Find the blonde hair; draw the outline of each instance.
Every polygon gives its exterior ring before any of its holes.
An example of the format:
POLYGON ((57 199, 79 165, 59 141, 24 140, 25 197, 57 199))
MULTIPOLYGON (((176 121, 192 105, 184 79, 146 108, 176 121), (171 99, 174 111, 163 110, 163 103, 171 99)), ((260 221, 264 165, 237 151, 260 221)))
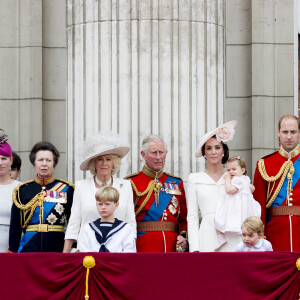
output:
POLYGON ((229 158, 226 163, 226 164, 232 162, 237 161, 240 167, 245 169, 244 175, 248 174, 247 173, 246 163, 244 159, 242 157, 238 156, 234 156, 230 158, 229 158))
POLYGON ((99 188, 96 193, 95 196, 96 201, 100 202, 105 201, 107 201, 117 203, 119 200, 119 191, 116 189, 110 186, 105 186, 100 188, 99 188))
POLYGON ((259 217, 255 216, 251 216, 253 217, 249 217, 242 223, 242 227, 246 228, 249 233, 256 233, 259 235, 263 233, 264 233, 264 226, 262 221, 259 217))
MULTIPOLYGON (((109 154, 113 161, 113 168, 111 172, 111 174, 112 176, 116 174, 117 174, 120 169, 121 165, 121 158, 118 156, 114 154, 109 154)), ((103 156, 101 155, 98 156, 90 160, 88 165, 88 169, 89 169, 91 174, 94 175, 98 174, 95 168, 95 161, 99 156, 103 156)))

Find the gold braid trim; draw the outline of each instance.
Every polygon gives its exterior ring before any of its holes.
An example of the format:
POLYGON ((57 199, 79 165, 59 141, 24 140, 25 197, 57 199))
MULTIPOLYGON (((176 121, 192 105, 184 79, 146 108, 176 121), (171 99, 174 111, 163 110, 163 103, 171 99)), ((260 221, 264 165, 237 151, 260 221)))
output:
MULTIPOLYGON (((147 194, 146 198, 145 199, 139 208, 136 212, 136 216, 139 214, 146 204, 150 198, 151 195, 157 183, 156 180, 151 180, 148 185, 145 191, 143 192, 139 192, 136 187, 132 180, 130 178, 129 180, 131 183, 133 189, 137 196, 139 197, 143 196, 147 194)), ((139 199, 137 197, 137 200, 135 202, 135 207, 139 199)))
POLYGON ((258 162, 258 169, 263 179, 268 182, 268 190, 266 202, 266 208, 270 208, 282 187, 284 181, 286 177, 288 172, 290 171, 288 178, 290 180, 292 179, 292 175, 294 172, 293 162, 290 160, 286 161, 282 166, 279 171, 277 175, 273 176, 268 176, 268 175, 265 168, 264 160, 262 159, 261 158, 258 162), (269 185, 271 182, 276 183, 274 182, 280 178, 281 177, 280 181, 276 189, 271 198, 270 197, 271 192, 269 192, 269 185))
POLYGON ((21 226, 24 230, 25 229, 30 221, 37 206, 42 206, 42 205, 45 200, 44 195, 44 190, 39 193, 25 205, 21 202, 19 194, 19 190, 22 185, 32 182, 32 180, 30 180, 15 188, 13 194, 13 202, 16 206, 18 208, 22 211, 21 214, 21 226), (26 215, 30 212, 29 216, 26 219, 26 215), (17 199, 17 195, 18 193, 18 197, 17 199))

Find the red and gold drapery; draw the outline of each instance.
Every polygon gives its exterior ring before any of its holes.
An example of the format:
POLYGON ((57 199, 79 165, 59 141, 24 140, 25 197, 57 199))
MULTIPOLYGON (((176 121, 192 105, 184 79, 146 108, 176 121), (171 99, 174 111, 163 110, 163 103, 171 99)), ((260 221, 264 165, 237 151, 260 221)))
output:
POLYGON ((300 253, 278 252, 270 252, 254 253, 249 253, 126 253, 122 254, 106 253, 76 253, 72 254, 52 253, 6 253, 0 254, 1 267, 0 276, 0 299, 9 299, 84 299, 86 283, 86 269, 82 263, 85 256, 90 255, 95 258, 96 265, 89 271, 88 288, 90 300, 109 299, 152 299, 278 299, 299 299, 300 272, 296 266, 296 261, 300 257, 300 253))

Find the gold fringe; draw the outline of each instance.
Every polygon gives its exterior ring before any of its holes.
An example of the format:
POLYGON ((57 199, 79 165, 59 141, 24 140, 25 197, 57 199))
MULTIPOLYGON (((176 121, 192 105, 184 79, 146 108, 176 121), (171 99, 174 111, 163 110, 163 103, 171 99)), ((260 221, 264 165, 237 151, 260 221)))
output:
POLYGON ((258 169, 263 179, 267 182, 268 182, 268 190, 266 200, 266 208, 270 208, 270 207, 273 203, 282 187, 284 181, 287 175, 288 175, 289 184, 288 185, 288 192, 291 191, 291 186, 290 181, 292 181, 292 175, 294 174, 294 170, 293 163, 291 160, 286 161, 282 166, 276 176, 268 176, 268 175, 265 168, 264 160, 260 159, 258 162, 258 169), (274 187, 275 181, 279 179, 280 177, 280 181, 275 191, 271 197, 272 192, 274 187), (270 183, 273 183, 273 186, 270 191, 270 183))
POLYGON ((135 207, 139 198, 139 197, 143 196, 147 194, 147 195, 143 202, 139 208, 136 212, 136 216, 139 214, 146 204, 150 198, 151 195, 157 183, 156 180, 151 180, 148 185, 145 191, 143 192, 139 192, 136 187, 132 180, 130 178, 129 180, 131 183, 133 189, 137 196, 137 200, 135 202, 135 207))

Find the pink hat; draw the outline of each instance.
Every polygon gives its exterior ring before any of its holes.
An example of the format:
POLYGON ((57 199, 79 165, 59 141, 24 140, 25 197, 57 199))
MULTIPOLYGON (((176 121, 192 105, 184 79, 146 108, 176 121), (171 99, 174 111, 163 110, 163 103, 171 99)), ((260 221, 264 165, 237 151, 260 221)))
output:
POLYGON ((7 136, 1 128, 0 131, 0 155, 7 157, 11 157, 12 155, 12 150, 9 144, 6 142, 8 138, 7 136))
POLYGON ((232 120, 205 134, 202 139, 196 150, 195 156, 197 157, 201 157, 202 155, 201 149, 202 147, 206 142, 206 141, 215 135, 218 142, 221 142, 225 144, 233 139, 234 133, 235 135, 235 130, 234 130, 237 124, 237 120, 232 120))

